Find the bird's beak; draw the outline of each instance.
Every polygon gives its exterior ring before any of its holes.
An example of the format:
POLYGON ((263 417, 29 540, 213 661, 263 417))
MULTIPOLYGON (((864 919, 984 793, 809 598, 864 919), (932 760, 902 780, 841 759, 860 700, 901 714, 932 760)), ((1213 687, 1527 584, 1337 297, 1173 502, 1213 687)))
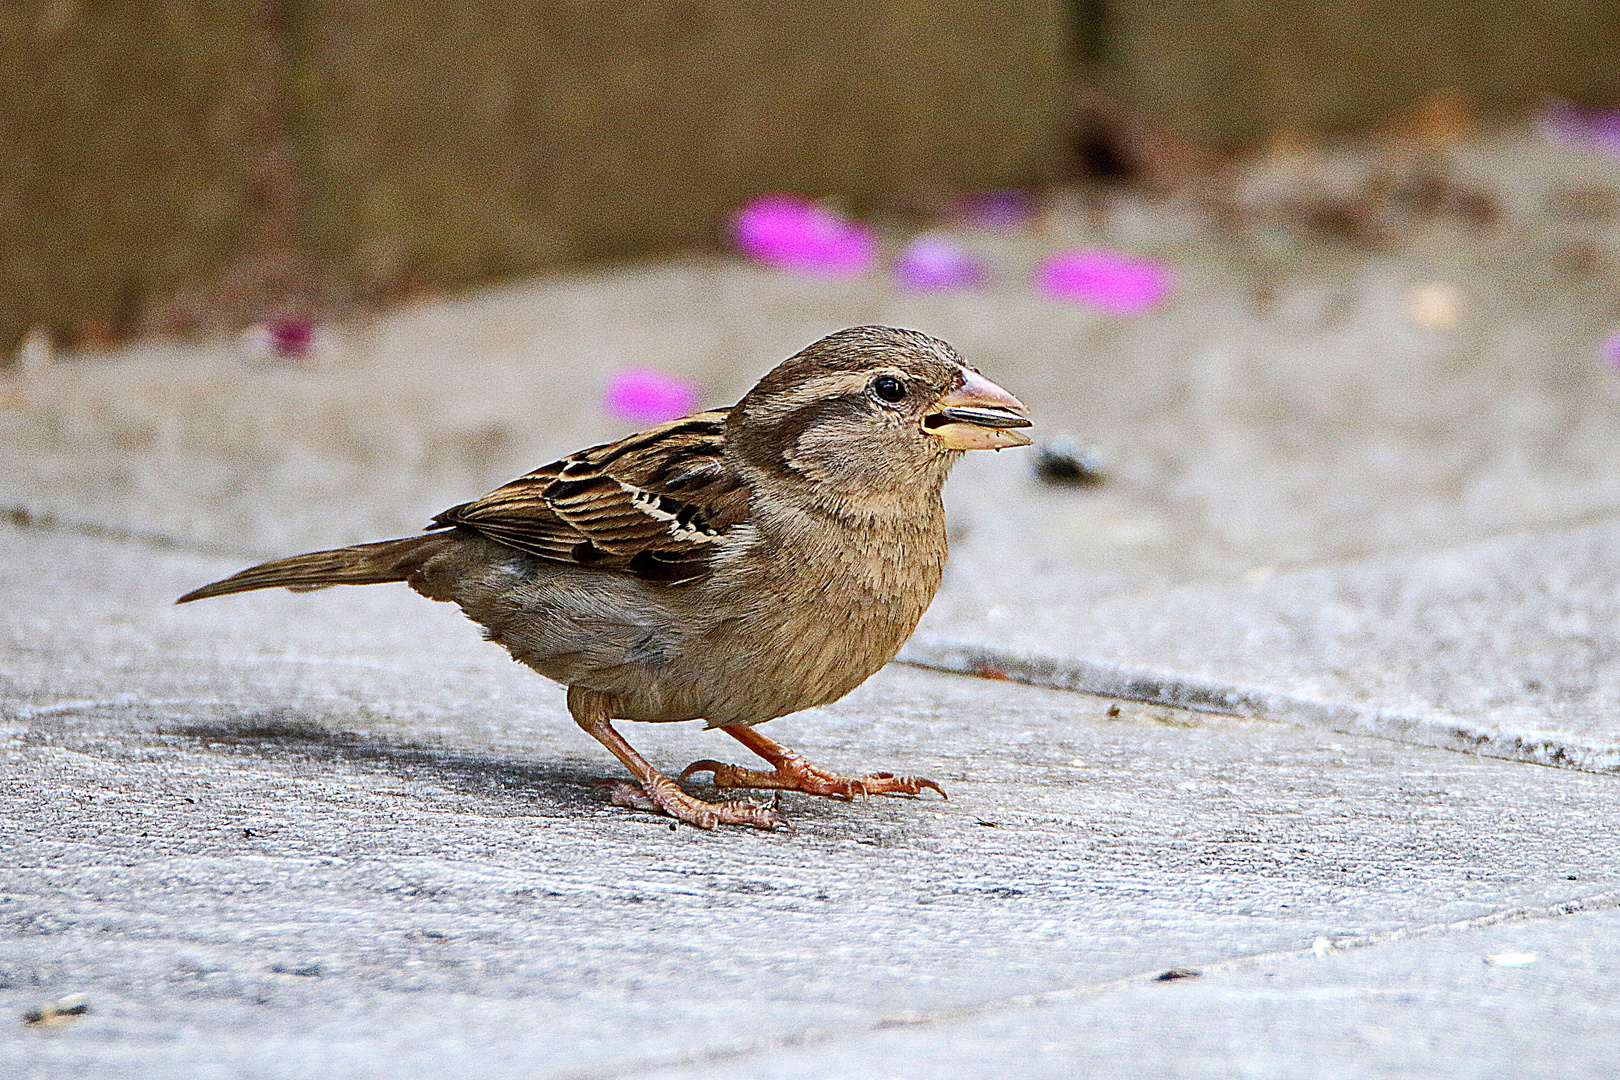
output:
POLYGON ((1031 438, 1015 429, 1032 426, 1024 405, 1006 391, 981 375, 964 367, 962 384, 938 402, 935 408, 922 418, 924 432, 940 439, 946 448, 953 450, 998 449, 1031 444, 1031 438))

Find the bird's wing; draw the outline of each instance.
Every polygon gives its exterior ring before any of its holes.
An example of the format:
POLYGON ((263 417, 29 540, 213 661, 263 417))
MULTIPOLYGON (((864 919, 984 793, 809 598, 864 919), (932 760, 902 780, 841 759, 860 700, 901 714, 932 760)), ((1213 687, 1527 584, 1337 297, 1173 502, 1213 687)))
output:
POLYGON ((430 528, 467 526, 498 542, 546 559, 632 574, 647 580, 672 583, 693 580, 707 573, 728 532, 748 519, 749 489, 725 462, 723 448, 725 410, 714 410, 678 420, 613 443, 589 448, 525 475, 475 501, 456 506, 436 516, 430 528))

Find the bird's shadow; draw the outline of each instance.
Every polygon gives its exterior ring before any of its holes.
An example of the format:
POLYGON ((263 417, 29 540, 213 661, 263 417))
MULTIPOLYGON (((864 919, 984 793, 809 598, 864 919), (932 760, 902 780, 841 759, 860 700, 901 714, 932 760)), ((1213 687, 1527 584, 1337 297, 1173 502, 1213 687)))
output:
POLYGON ((485 800, 521 799, 533 810, 553 809, 560 813, 601 806, 607 802, 605 773, 580 762, 527 762, 498 754, 412 742, 391 742, 370 734, 326 726, 291 710, 256 710, 205 723, 164 727, 163 735, 201 744, 208 750, 343 766, 393 775, 408 781, 430 781, 485 800))
MULTIPOLYGON (((630 780, 628 775, 614 775, 611 763, 598 770, 583 762, 526 762, 502 755, 413 742, 391 742, 370 734, 326 726, 292 709, 257 709, 206 722, 161 727, 162 735, 200 744, 211 751, 346 767, 393 775, 407 781, 435 783, 480 800, 487 814, 503 816, 507 813, 573 816, 611 806, 611 785, 630 780)), ((812 798, 794 811, 797 818, 837 817, 839 804, 812 798)), ((698 783, 684 786, 702 799, 758 799, 759 792, 723 791, 698 783)), ((649 810, 623 809, 625 813, 670 820, 649 810)))

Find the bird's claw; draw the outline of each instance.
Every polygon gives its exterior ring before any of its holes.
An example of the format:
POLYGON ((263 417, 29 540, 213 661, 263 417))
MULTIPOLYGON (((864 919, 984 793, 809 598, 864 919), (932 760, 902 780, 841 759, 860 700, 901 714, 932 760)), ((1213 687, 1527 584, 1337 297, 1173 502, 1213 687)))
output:
POLYGON ((712 784, 719 789, 736 788, 789 790, 851 802, 856 795, 866 796, 877 795, 917 796, 925 789, 934 790, 944 798, 949 798, 937 783, 928 778, 900 776, 885 772, 858 777, 847 777, 822 770, 794 754, 771 772, 745 768, 708 759, 692 762, 678 777, 682 782, 697 773, 708 772, 713 774, 712 784))
POLYGON ((744 801, 710 803, 689 795, 665 777, 659 775, 651 784, 642 785, 626 781, 613 781, 610 793, 611 801, 617 806, 663 813, 693 826, 707 830, 713 829, 719 825, 738 825, 770 830, 780 826, 791 828, 791 824, 786 818, 772 810, 744 801))

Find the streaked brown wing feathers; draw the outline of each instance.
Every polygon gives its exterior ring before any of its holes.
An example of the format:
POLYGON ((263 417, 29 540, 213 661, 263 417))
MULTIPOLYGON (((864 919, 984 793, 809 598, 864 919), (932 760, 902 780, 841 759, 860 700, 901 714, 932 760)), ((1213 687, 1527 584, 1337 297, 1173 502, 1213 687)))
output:
POLYGON ((652 581, 686 581, 705 574, 720 538, 748 515, 748 490, 724 463, 722 446, 724 410, 695 415, 610 444, 593 447, 529 473, 475 501, 452 508, 434 518, 434 527, 468 526, 501 543, 549 559, 632 573, 652 581))

